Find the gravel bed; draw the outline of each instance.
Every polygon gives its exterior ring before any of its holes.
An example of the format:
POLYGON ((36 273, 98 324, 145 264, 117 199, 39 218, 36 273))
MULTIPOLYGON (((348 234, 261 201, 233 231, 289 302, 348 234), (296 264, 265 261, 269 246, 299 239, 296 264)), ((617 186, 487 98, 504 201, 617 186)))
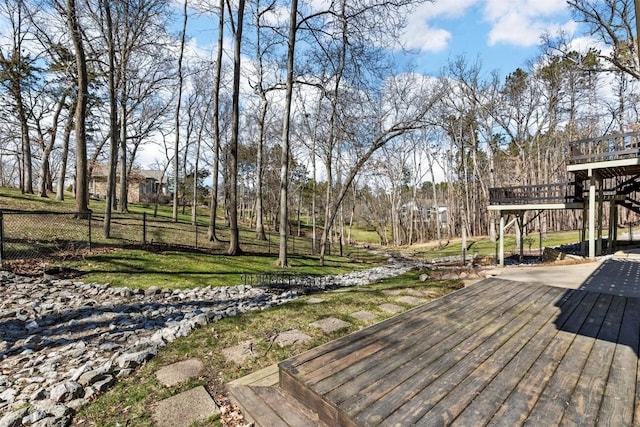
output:
MULTIPOLYGON (((303 295, 299 290, 273 292, 268 289, 243 285, 227 287, 210 287, 185 290, 173 290, 154 287, 145 290, 111 287, 107 284, 85 283, 69 280, 35 279, 0 270, 0 427, 37 426, 65 426, 70 424, 75 411, 114 385, 118 378, 129 375, 138 367, 151 358, 163 347, 177 338, 188 335, 196 328, 221 319, 251 310, 261 310, 285 303, 303 295)), ((409 263, 393 263, 388 265, 346 274, 324 277, 318 290, 363 285, 384 278, 399 275, 414 267, 409 263)))

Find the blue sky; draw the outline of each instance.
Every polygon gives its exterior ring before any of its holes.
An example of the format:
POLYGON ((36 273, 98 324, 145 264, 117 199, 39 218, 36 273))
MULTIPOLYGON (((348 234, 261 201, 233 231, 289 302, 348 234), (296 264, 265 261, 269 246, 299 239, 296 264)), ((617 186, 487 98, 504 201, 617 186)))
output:
POLYGON ((526 66, 527 61, 535 57, 539 52, 540 37, 546 32, 555 33, 561 30, 573 36, 579 27, 572 19, 570 11, 564 0, 439 0, 421 6, 409 17, 407 35, 403 43, 411 48, 420 50, 420 54, 413 58, 417 71, 432 75, 438 73, 448 60, 463 54, 470 61, 481 60, 484 69, 488 71, 498 69, 504 76, 517 68, 526 66))
MULTIPOLYGON (((578 24, 572 20, 571 14, 565 0, 436 0, 419 5, 407 18, 407 26, 402 45, 416 53, 406 58, 401 55, 400 62, 408 60, 415 66, 414 70, 420 73, 437 76, 450 59, 463 55, 470 61, 480 60, 486 73, 498 69, 503 76, 520 67, 527 67, 527 61, 539 54, 541 37, 546 32, 557 33, 560 29, 571 36, 577 36, 578 24)), ((191 15, 189 25, 189 35, 195 38, 197 45, 206 50, 214 43, 214 29, 216 21, 211 15, 200 17, 191 15)), ((312 10, 323 10, 331 0, 303 0, 312 10)), ((288 11, 281 6, 277 11, 280 20, 286 19, 288 11)), ((231 40, 227 40, 227 47, 231 48, 231 40)))

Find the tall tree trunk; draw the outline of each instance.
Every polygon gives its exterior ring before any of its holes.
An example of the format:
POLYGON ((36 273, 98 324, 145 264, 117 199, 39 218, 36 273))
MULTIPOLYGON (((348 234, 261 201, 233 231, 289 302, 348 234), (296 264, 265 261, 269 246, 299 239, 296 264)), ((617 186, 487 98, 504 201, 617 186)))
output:
POLYGON ((121 82, 122 86, 120 105, 120 133, 119 137, 120 149, 120 161, 119 159, 120 172, 119 209, 121 213, 128 213, 128 177, 129 179, 127 164, 128 164, 127 141, 127 101, 126 92, 127 82, 124 77, 121 82))
POLYGON ((327 241, 333 220, 331 217, 332 206, 332 170, 331 166, 332 160, 335 135, 336 117, 338 113, 339 90, 346 64, 346 52, 348 40, 347 29, 348 26, 345 14, 346 0, 341 0, 341 18, 342 29, 341 34, 342 38, 340 50, 340 61, 334 77, 334 85, 332 93, 331 114, 329 121, 329 131, 326 163, 327 173, 327 183, 325 215, 325 222, 321 236, 320 249, 320 265, 324 265, 327 241))
POLYGON ((77 81, 78 85, 75 117, 76 163, 76 183, 75 188, 76 206, 76 210, 80 216, 89 212, 88 201, 88 180, 87 157, 86 128, 86 119, 88 99, 88 76, 86 59, 79 21, 77 16, 75 0, 67 0, 66 5, 66 9, 69 29, 72 38, 75 51, 75 59, 77 70, 77 81))
POLYGON ((237 168, 238 162, 239 126, 239 120, 240 112, 239 99, 241 64, 241 48, 245 0, 238 0, 237 23, 234 34, 234 51, 233 60, 234 64, 233 77, 232 116, 232 132, 229 150, 230 159, 229 160, 229 213, 230 239, 228 251, 229 255, 239 255, 243 252, 240 247, 238 223, 238 190, 237 186, 238 172, 237 168))
POLYGON ((212 174, 213 181, 212 185, 208 237, 209 241, 217 241, 215 226, 216 228, 216 219, 218 204, 219 166, 220 138, 220 129, 219 120, 220 114, 219 101, 219 97, 221 82, 221 75, 222 59, 224 36, 224 0, 219 0, 219 7, 218 37, 217 44, 217 55, 215 67, 213 97, 213 121, 214 143, 213 169, 212 174))
MULTIPOLYGON (((72 110, 70 106, 70 109, 66 120, 63 137, 62 146, 60 157, 60 162, 58 172, 58 176, 56 192, 56 199, 60 201, 64 200, 65 181, 67 169, 69 147, 70 137, 73 125, 74 116, 71 112, 72 110)), ((74 98, 71 104, 75 109, 78 100, 74 98)))
POLYGON ((205 126, 206 120, 208 116, 210 109, 211 103, 207 102, 205 110, 202 121, 201 121, 196 143, 196 153, 194 173, 193 188, 192 225, 195 225, 197 220, 197 203, 198 187, 199 165, 201 147, 201 143, 205 126))
POLYGON ((174 160, 174 187, 172 220, 177 223, 178 217, 178 201, 179 179, 179 154, 178 156, 180 145, 180 111, 182 98, 183 84, 183 60, 186 35, 186 29, 188 16, 187 14, 188 0, 185 0, 183 8, 183 18, 181 34, 181 42, 178 63, 178 90, 174 123, 175 127, 174 160))
POLYGON ((110 145, 108 165, 107 189, 103 227, 103 233, 105 238, 110 238, 112 212, 115 206, 117 178, 118 149, 119 145, 117 92, 115 75, 116 71, 115 56, 116 55, 114 41, 113 26, 110 3, 108 1, 103 3, 106 19, 109 59, 108 79, 110 108, 109 112, 110 134, 110 145))
POLYGON ((265 124, 268 107, 268 101, 264 92, 261 92, 261 106, 259 120, 259 128, 258 143, 256 159, 256 200, 255 204, 256 210, 256 239, 263 241, 267 239, 264 226, 263 187, 263 182, 264 168, 263 163, 264 159, 264 138, 265 124))
POLYGON ((290 17, 288 43, 287 68, 285 107, 283 122, 281 158, 280 189, 280 239, 278 265, 282 267, 288 266, 287 251, 288 223, 288 194, 290 143, 290 130, 291 110, 293 91, 294 67, 294 62, 297 27, 297 0, 292 0, 290 8, 290 17))
POLYGON ((52 125, 49 132, 49 142, 44 146, 40 168, 40 175, 39 192, 41 197, 47 197, 47 191, 50 186, 51 175, 50 170, 50 155, 54 147, 57 136, 57 130, 59 118, 64 107, 67 96, 66 90, 61 96, 57 103, 57 105, 52 118, 52 125))
POLYGON ((21 189, 23 193, 34 194, 33 186, 33 182, 31 146, 31 141, 29 131, 29 127, 27 119, 27 114, 21 97, 22 97, 21 91, 19 88, 16 103, 17 108, 20 119, 21 132, 22 150, 22 177, 23 175, 21 189))

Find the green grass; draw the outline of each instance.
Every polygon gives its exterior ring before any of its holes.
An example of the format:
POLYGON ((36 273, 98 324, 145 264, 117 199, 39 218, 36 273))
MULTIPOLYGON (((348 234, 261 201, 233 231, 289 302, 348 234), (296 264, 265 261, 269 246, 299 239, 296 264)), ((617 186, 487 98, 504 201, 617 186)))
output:
POLYGON ((243 283, 243 274, 285 271, 291 273, 307 275, 321 275, 336 274, 371 267, 376 264, 353 261, 347 258, 327 257, 324 266, 320 266, 317 256, 293 256, 289 258, 290 267, 285 270, 276 266, 277 255, 255 255, 233 256, 192 252, 182 252, 173 250, 159 251, 150 251, 138 249, 123 249, 88 255, 81 260, 63 262, 63 266, 81 272, 83 281, 102 283, 109 283, 114 286, 125 286, 143 288, 153 286, 176 289, 210 286, 229 286, 243 283))
MULTIPOLYGON (((227 256, 229 230, 223 220, 219 220, 216 230, 218 241, 208 241, 207 236, 209 215, 206 208, 199 208, 199 227, 191 226, 189 210, 179 218, 186 222, 175 223, 170 220, 172 206, 159 206, 157 219, 152 216, 153 206, 142 204, 130 204, 131 215, 115 213, 111 225, 111 239, 104 238, 101 219, 105 201, 91 200, 91 207, 96 213, 92 222, 92 251, 86 251, 88 224, 86 220, 78 220, 69 215, 6 215, 4 232, 10 243, 5 244, 5 253, 33 256, 35 247, 39 252, 33 260, 39 266, 59 266, 74 270, 82 281, 109 283, 115 286, 178 288, 235 285, 243 283, 243 274, 284 271, 276 266, 280 235, 268 230, 266 241, 256 239, 255 231, 245 226, 240 227, 240 245, 245 254, 241 256, 227 256), (142 232, 142 213, 146 213, 146 236, 142 232), (142 245, 143 238, 153 245, 142 245), (197 245, 200 250, 191 249, 197 245), (175 247, 180 244, 184 249, 175 247)), ((339 249, 335 245, 325 259, 324 266, 320 266, 319 257, 313 253, 309 227, 301 227, 304 236, 288 236, 288 267, 286 271, 293 274, 316 275, 336 274, 374 266, 385 259, 360 248, 348 246, 343 247, 344 257, 335 256, 339 249)), ((33 211, 74 212, 74 200, 70 198, 64 201, 23 194, 16 190, 0 189, 0 208, 33 211)), ((24 263, 16 263, 22 268, 24 263)))
MULTIPOLYGON (((89 406, 80 411, 75 418, 76 425, 91 426, 107 426, 126 425, 134 427, 152 426, 151 412, 154 404, 163 399, 199 385, 205 386, 213 397, 224 396, 224 384, 247 374, 279 362, 321 344, 358 330, 391 316, 376 307, 381 304, 388 303, 401 304, 396 301, 397 294, 385 292, 391 290, 405 294, 423 291, 430 296, 426 299, 439 297, 461 287, 460 281, 419 281, 420 271, 412 271, 401 276, 365 286, 313 295, 325 300, 319 304, 308 304, 308 296, 265 311, 257 311, 222 320, 197 330, 188 337, 181 338, 172 343, 132 376, 123 380, 114 388, 98 398, 89 406), (156 379, 155 374, 161 367, 189 358, 198 358, 205 364, 205 371, 201 377, 173 387, 163 387, 156 379), (255 357, 239 365, 225 359, 220 350, 250 339, 255 345, 254 349, 255 357), (297 328, 312 338, 310 342, 286 347, 275 346, 272 341, 277 333, 297 328), (313 322, 331 316, 353 323, 351 327, 329 334, 308 325, 313 322), (356 320, 349 315, 364 309, 377 315, 377 320, 365 321, 356 320)), ((216 419, 199 425, 218 426, 221 421, 216 419)))
MULTIPOLYGON (((425 247, 418 245, 411 247, 406 247, 403 249, 411 251, 417 257, 430 259, 451 256, 462 255, 462 243, 460 238, 448 240, 446 238, 442 240, 443 245, 439 248, 436 243, 425 247)), ((495 256, 498 248, 498 242, 493 242, 487 237, 475 237, 467 239, 467 255, 495 256)), ((579 231, 571 230, 573 231, 551 232, 546 234, 542 240, 542 247, 553 247, 565 244, 575 243, 579 241, 579 231)), ((530 233, 524 240, 524 251, 540 251, 540 238, 539 233, 530 233)), ((509 234, 504 237, 504 245, 505 253, 516 253, 520 250, 516 243, 515 235, 509 234)))

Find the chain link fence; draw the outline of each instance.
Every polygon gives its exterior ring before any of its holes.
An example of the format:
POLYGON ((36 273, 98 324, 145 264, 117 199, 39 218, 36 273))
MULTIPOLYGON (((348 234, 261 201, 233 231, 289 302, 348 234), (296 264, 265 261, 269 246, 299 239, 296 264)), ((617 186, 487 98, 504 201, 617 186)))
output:
MULTIPOLYGON (((223 226, 216 226, 216 233, 220 240, 210 241, 208 237, 209 227, 205 223, 175 222, 169 217, 153 216, 145 213, 113 214, 111 218, 109 238, 104 237, 104 215, 92 213, 80 215, 74 212, 28 211, 0 210, 0 267, 6 261, 13 260, 58 257, 74 257, 90 252, 93 248, 135 246, 157 246, 193 249, 205 251, 224 250, 228 241, 228 229, 223 226)), ((279 235, 270 233, 266 241, 248 239, 240 240, 244 251, 257 253, 277 253, 279 235)), ((288 242, 289 254, 300 254, 307 251, 301 245, 302 239, 290 236, 288 242)))
POLYGON ((0 255, 2 263, 6 260, 44 257, 71 252, 87 251, 91 250, 92 222, 91 216, 78 217, 77 213, 37 211, 6 211, 0 211, 0 255))

